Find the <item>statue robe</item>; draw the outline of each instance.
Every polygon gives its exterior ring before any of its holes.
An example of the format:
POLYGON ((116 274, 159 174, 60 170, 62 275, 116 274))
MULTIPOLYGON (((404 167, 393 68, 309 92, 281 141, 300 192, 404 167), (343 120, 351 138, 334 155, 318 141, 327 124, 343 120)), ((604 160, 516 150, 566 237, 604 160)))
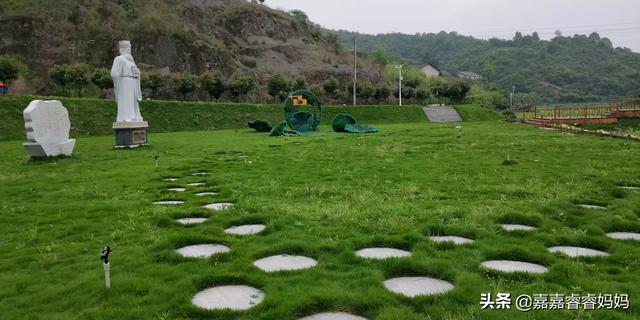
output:
POLYGON ((111 71, 111 76, 113 80, 116 100, 118 108, 117 117, 117 122, 134 122, 143 121, 139 108, 139 103, 142 99, 140 80, 140 71, 137 67, 134 62, 128 59, 125 56, 121 55, 115 58, 111 71))

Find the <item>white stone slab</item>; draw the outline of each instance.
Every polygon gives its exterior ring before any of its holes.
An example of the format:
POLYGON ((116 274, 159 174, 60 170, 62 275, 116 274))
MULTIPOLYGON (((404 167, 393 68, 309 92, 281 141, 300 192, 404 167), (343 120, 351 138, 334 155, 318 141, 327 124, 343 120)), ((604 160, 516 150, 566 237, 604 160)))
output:
POLYGON ((248 225, 236 226, 225 229, 225 233, 235 235, 252 235, 257 234, 265 230, 266 226, 261 224, 256 224, 254 225, 248 225))
POLYGON ((456 236, 431 236, 430 239, 431 240, 435 242, 441 243, 446 242, 452 242, 457 245, 467 244, 475 242, 474 241, 474 240, 456 236))
POLYGON ((247 310, 262 302, 264 298, 264 293, 260 290, 247 286, 239 286, 223 286, 210 288, 197 293, 192 299, 192 303, 197 306, 204 309, 211 310, 229 309, 234 310, 247 310))
POLYGON ((179 180, 179 178, 166 178, 164 179, 163 180, 163 181, 168 182, 175 182, 179 180))
POLYGON ((384 281, 384 286, 389 290, 395 293, 403 295, 411 298, 426 295, 434 295, 444 293, 453 289, 454 287, 452 284, 446 281, 425 277, 402 277, 398 278, 395 278, 384 281))
POLYGON ((229 252, 231 249, 223 245, 213 244, 202 244, 200 245, 196 245, 184 247, 176 250, 176 252, 185 257, 200 258, 207 258, 213 255, 223 253, 229 252))
POLYGON ((181 219, 177 219, 176 222, 177 222, 184 225, 201 224, 207 221, 209 219, 207 218, 183 218, 181 219))
POLYGON ((554 253, 561 253, 571 257, 589 257, 606 256, 610 255, 607 253, 602 251, 586 248, 566 246, 557 246, 555 247, 548 248, 548 251, 554 253))
POLYGON ((196 176, 206 176, 210 174, 207 172, 196 172, 198 173, 194 173, 191 175, 196 176))
POLYGON ((264 258, 256 261, 253 264, 260 269, 266 272, 291 271, 311 268, 317 265, 317 261, 311 258, 302 256, 278 255, 264 258))
POLYGON ((532 231, 538 229, 535 227, 526 225, 512 224, 501 224, 502 228, 507 231, 532 231))
POLYGON ((216 211, 221 211, 229 208, 235 205, 232 203, 213 203, 203 206, 203 208, 204 208, 216 211))
POLYGON ((373 248, 365 248, 360 250, 356 252, 356 255, 363 258, 380 260, 392 258, 396 258, 407 257, 411 256, 411 252, 403 250, 393 248, 379 247, 375 247, 373 248))
POLYGON ((640 189, 640 187, 626 186, 619 186, 620 188, 631 191, 639 191, 640 189))
POLYGON ((166 201, 158 201, 153 203, 156 205, 168 205, 172 206, 185 204, 184 203, 184 201, 174 200, 166 201))
POLYGON ((168 190, 166 191, 178 192, 182 192, 186 191, 186 188, 169 188, 165 190, 168 190))
POLYGON ((63 106, 61 102, 56 100, 49 101, 37 100, 33 100, 23 112, 28 142, 24 143, 23 145, 31 157, 50 157, 64 155, 71 156, 75 145, 75 139, 69 139, 69 132, 71 127, 67 109, 63 106))
POLYGON ((352 315, 347 313, 339 312, 329 312, 325 313, 322 313, 298 319, 301 320, 368 320, 365 318, 361 317, 352 315))
POLYGON ((206 196, 215 196, 220 194, 216 192, 204 192, 195 194, 197 196, 203 197, 206 196))
POLYGON ((596 205, 580 204, 579 206, 586 209, 604 210, 608 208, 606 207, 596 205))
POLYGON ((548 271, 548 269, 541 265, 531 263, 515 261, 505 260, 493 260, 491 261, 487 261, 480 263, 485 267, 493 270, 510 273, 516 272, 533 273, 544 273, 548 271))
POLYGON ((208 184, 204 183, 190 183, 186 185, 189 187, 196 187, 205 186, 208 184))
POLYGON ((628 232, 610 232, 612 233, 607 233, 606 236, 613 239, 622 240, 636 240, 640 241, 640 233, 628 232))

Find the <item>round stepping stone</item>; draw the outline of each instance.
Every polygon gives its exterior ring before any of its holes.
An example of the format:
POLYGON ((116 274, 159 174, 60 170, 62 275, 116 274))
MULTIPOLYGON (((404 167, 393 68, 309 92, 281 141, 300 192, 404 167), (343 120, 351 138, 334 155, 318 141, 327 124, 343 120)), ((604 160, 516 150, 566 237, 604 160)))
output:
POLYGON ((236 310, 247 310, 262 302, 264 298, 264 294, 262 291, 252 287, 240 285, 235 286, 223 286, 210 288, 197 293, 192 299, 192 303, 197 306, 204 309, 211 310, 227 309, 236 310))
POLYGON ((168 182, 175 182, 179 180, 179 178, 166 178, 164 179, 163 180, 163 181, 168 182))
POLYGON ((201 196, 199 197, 206 196, 215 196, 220 194, 216 192, 203 192, 201 193, 197 193, 196 196, 201 196))
POLYGON ((165 190, 169 191, 178 192, 182 192, 186 191, 186 188, 169 188, 165 190))
POLYGON ((204 208, 216 211, 219 211, 227 209, 233 206, 235 204, 231 203, 213 203, 203 206, 203 208, 204 208))
POLYGON ((636 240, 640 241, 640 233, 626 232, 613 232, 611 233, 607 233, 606 236, 613 239, 622 240, 636 240))
POLYGON ((198 173, 194 173, 191 175, 196 176, 206 176, 210 174, 207 172, 196 172, 198 173))
POLYGON ((502 228, 507 231, 532 231, 538 229, 535 227, 525 225, 511 224, 501 224, 502 228))
POLYGON ((352 315, 347 313, 339 312, 330 312, 326 313, 322 313, 298 319, 301 320, 368 320, 365 318, 361 317, 352 315))
POLYGON ((431 240, 435 242, 441 243, 446 242, 452 242, 457 245, 467 244, 475 242, 474 241, 474 240, 456 236, 431 236, 430 239, 431 240))
POLYGON ((225 233, 235 235, 252 235, 257 234, 265 230, 266 226, 261 224, 257 224, 255 225, 248 225, 236 226, 225 229, 225 233))
POLYGON ((502 260, 494 260, 490 261, 486 261, 481 263, 484 267, 497 271, 511 273, 515 272, 536 273, 544 273, 548 271, 546 267, 536 264, 516 261, 502 260))
POLYGON ((453 289, 454 287, 450 282, 426 277, 401 277, 399 278, 395 278, 384 281, 384 286, 389 290, 395 293, 403 295, 412 298, 417 296, 441 294, 453 289))
POLYGON ((203 244, 199 245, 195 245, 181 248, 176 250, 179 254, 185 257, 200 258, 207 258, 211 256, 216 254, 229 252, 231 249, 223 245, 211 244, 203 244))
POLYGON ((209 219, 207 218, 182 218, 184 219, 179 219, 175 221, 177 222, 184 225, 201 224, 207 221, 209 219))
POLYGON ((411 252, 403 250, 392 248, 367 248, 356 251, 356 255, 363 258, 381 260, 385 259, 394 258, 406 257, 411 256, 411 252))
POLYGON ((594 205, 580 204, 579 206, 586 209, 603 210, 608 208, 606 207, 601 206, 597 205, 594 205))
POLYGON ((300 256, 278 255, 264 258, 256 261, 253 264, 260 269, 266 272, 291 271, 296 270, 307 269, 316 266, 317 264, 316 260, 308 257, 300 256))
POLYGON ((619 188, 620 188, 631 191, 639 191, 640 189, 640 187, 626 186, 619 186, 619 188))
POLYGON ((568 256, 573 257, 589 257, 606 256, 610 255, 607 253, 602 251, 586 248, 566 246, 558 246, 554 247, 548 248, 548 251, 554 253, 562 253, 568 256))
POLYGON ((189 187, 193 187, 206 186, 206 183, 190 183, 186 185, 189 187))
POLYGON ((156 205, 169 205, 171 206, 184 204, 184 201, 180 201, 176 200, 174 201, 158 201, 153 203, 156 205))

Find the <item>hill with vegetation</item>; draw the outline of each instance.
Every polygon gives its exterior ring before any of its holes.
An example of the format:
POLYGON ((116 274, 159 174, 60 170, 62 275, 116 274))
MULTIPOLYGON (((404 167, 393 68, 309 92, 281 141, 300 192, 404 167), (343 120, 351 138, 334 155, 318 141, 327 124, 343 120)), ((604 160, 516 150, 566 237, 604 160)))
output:
POLYGON ((416 64, 430 62, 454 75, 457 71, 470 71, 480 74, 489 85, 496 85, 505 92, 510 91, 512 85, 516 85, 516 91, 527 93, 532 102, 572 102, 601 101, 621 96, 640 96, 640 55, 626 48, 615 48, 611 41, 594 33, 587 35, 562 36, 559 32, 556 37, 548 41, 541 40, 537 34, 525 35, 518 32, 512 40, 502 40, 498 39, 482 40, 450 32, 408 35, 399 33, 371 35, 342 31, 337 32, 342 43, 349 44, 354 36, 358 38, 360 47, 366 50, 377 61, 386 61, 390 53, 416 64))

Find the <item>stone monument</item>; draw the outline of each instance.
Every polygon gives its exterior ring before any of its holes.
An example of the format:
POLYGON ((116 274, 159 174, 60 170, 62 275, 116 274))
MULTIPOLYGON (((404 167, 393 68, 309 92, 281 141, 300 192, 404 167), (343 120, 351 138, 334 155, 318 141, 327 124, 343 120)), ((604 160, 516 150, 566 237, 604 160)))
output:
POLYGON ((32 158, 39 157, 52 157, 62 155, 71 156, 75 143, 75 139, 69 139, 70 123, 67 109, 63 106, 61 102, 56 100, 51 101, 33 100, 23 112, 28 142, 23 144, 26 150, 32 158))
POLYGON ((136 147, 148 144, 147 137, 148 122, 144 121, 140 113, 139 102, 142 101, 142 94, 140 80, 140 71, 136 65, 131 53, 131 45, 130 41, 124 40, 119 42, 119 47, 120 55, 115 58, 111 70, 111 74, 114 84, 115 97, 117 104, 117 120, 112 124, 115 131, 117 148, 128 147, 136 147))

